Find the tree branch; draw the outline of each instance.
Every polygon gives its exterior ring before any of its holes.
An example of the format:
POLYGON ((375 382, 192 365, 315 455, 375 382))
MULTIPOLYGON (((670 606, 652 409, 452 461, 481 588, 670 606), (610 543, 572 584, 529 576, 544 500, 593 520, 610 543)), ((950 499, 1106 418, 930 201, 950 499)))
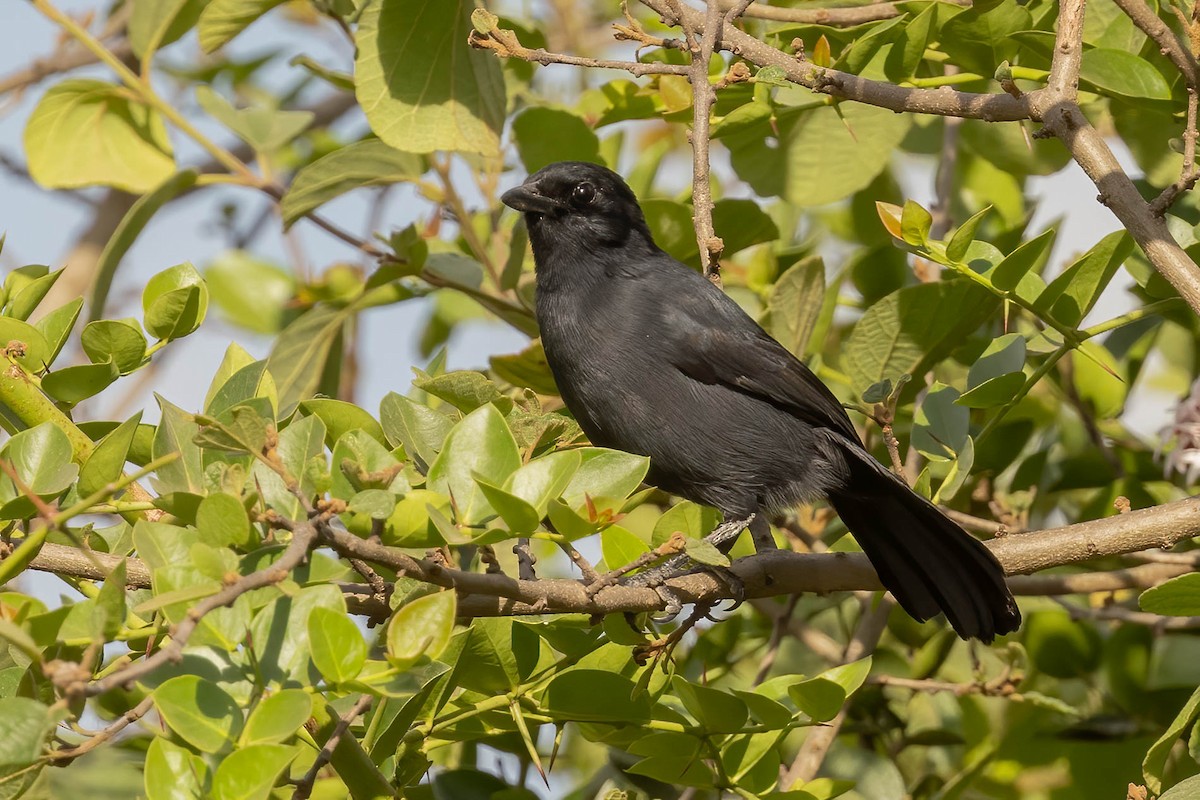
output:
MULTIPOLYGON (((1193 570, 1189 562, 1150 563, 1113 571, 1042 575, 1030 573, 1108 556, 1169 547, 1200 534, 1200 497, 1098 520, 1023 534, 1012 534, 986 542, 1011 577, 1008 582, 1016 595, 1039 596, 1144 589, 1193 570)), ((454 570, 428 560, 417 560, 402 551, 320 523, 321 535, 345 556, 392 568, 403 575, 460 591, 459 611, 463 617, 557 613, 603 614, 662 610, 662 600, 653 589, 613 585, 590 597, 585 583, 567 579, 520 580, 501 574, 483 574, 454 570)), ((800 553, 774 551, 736 560, 730 568, 743 580, 747 597, 757 598, 804 593, 826 594, 837 591, 878 590, 883 588, 866 557, 858 553, 800 553)), ((32 569, 101 580, 122 558, 95 552, 95 563, 76 548, 47 543, 30 565, 32 569)), ((685 602, 713 602, 728 598, 728 586, 705 572, 672 578, 667 584, 685 602)), ((391 610, 377 599, 375 588, 365 585, 343 585, 352 612, 385 617, 391 610)), ((150 586, 150 572, 140 559, 126 558, 127 586, 140 589, 150 586)))

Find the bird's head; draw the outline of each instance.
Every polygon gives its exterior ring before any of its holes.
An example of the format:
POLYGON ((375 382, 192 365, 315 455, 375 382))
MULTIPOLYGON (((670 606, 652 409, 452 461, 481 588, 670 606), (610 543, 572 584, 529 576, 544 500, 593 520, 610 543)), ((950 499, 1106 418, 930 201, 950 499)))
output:
POLYGON ((524 214, 535 254, 539 260, 553 248, 568 251, 578 248, 620 247, 634 237, 652 245, 650 233, 634 193, 618 174, 602 166, 584 162, 558 162, 547 166, 528 177, 523 184, 506 192, 501 199, 503 203, 524 214))

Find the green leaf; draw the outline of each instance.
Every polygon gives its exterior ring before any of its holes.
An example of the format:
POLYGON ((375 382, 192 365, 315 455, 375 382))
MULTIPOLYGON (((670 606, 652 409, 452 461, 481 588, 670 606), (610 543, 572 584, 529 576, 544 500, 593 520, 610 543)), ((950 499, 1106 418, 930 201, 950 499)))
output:
POLYGON ((104 316, 104 310, 113 279, 120 262, 154 215, 167 203, 190 190, 194 186, 199 173, 194 169, 185 169, 171 175, 147 193, 138 198, 129 209, 105 245, 95 269, 89 312, 89 321, 95 321, 104 316))
POLYGON ((197 675, 181 675, 168 680, 156 688, 153 693, 155 706, 163 720, 178 736, 202 752, 217 753, 230 746, 243 727, 242 712, 235 700, 218 685, 197 675))
POLYGON ((652 546, 660 545, 668 540, 676 532, 682 533, 689 539, 699 539, 711 532, 720 520, 719 512, 712 508, 687 501, 682 501, 673 506, 660 516, 654 527, 651 537, 652 546))
POLYGON ((1108 285, 1116 271, 1133 252, 1133 240, 1126 231, 1117 231, 1106 236, 1073 263, 1050 283, 1035 303, 1035 309, 1044 313, 1048 311, 1053 318, 1068 326, 1077 326, 1094 306, 1100 295, 1108 285))
MULTIPOLYGON (((224 413, 217 420, 205 415, 197 415, 194 420, 201 425, 192 441, 203 449, 223 451, 231 453, 257 455, 263 451, 272 425, 268 418, 270 414, 269 402, 265 397, 243 402, 224 413)), ((304 477, 302 472, 294 475, 298 478, 304 477)))
POLYGON ((203 407, 206 412, 210 414, 214 413, 212 409, 213 400, 224 386, 234 375, 255 362, 255 358, 239 345, 232 343, 227 349, 207 392, 203 407))
POLYGON ((87 323, 81 334, 81 343, 86 354, 95 363, 113 362, 121 374, 127 374, 139 368, 145 359, 146 340, 135 320, 99 320, 87 323))
POLYGON ((226 44, 261 16, 286 0, 209 0, 198 20, 199 41, 204 51, 210 53, 226 44))
POLYGON ((310 655, 312 650, 308 622, 311 613, 318 608, 325 608, 342 615, 346 614, 345 602, 340 590, 334 584, 325 583, 305 587, 295 594, 274 599, 255 615, 250 627, 250 640, 259 665, 261 680, 268 685, 311 685, 319 677, 312 667, 310 655))
MULTIPOLYGON (((241 747, 281 743, 291 738, 310 717, 312 713, 313 699, 307 692, 299 689, 285 689, 262 699, 249 716, 239 742, 241 747)), ((319 612, 331 614, 336 613, 320 607, 314 610, 309 622, 311 631, 313 618, 319 612)))
POLYGON ((42 755, 48 735, 52 732, 56 721, 49 708, 41 703, 25 697, 0 698, 0 786, 4 786, 6 799, 20 797, 37 776, 39 770, 28 769, 36 764, 42 755))
POLYGON ((713 222, 716 231, 724 243, 723 255, 729 256, 742 250, 761 243, 774 241, 779 238, 779 230, 772 218, 756 201, 744 198, 723 198, 715 203, 713 210, 713 222))
POLYGON ((730 563, 729 558, 718 550, 716 546, 704 539, 688 538, 685 547, 685 552, 691 559, 699 564, 722 567, 728 567, 730 563))
MULTIPOLYGON (((481 618, 471 621, 470 632, 457 659, 465 668, 460 670, 458 680, 464 688, 493 695, 500 695, 517 689, 533 672, 538 665, 541 648, 539 637, 530 626, 514 621, 510 618, 481 618)), ((443 654, 443 659, 449 660, 451 656, 449 651, 443 654)))
POLYGON ((1079 75, 1080 81, 1105 95, 1125 97, 1137 100, 1171 100, 1171 88, 1161 72, 1150 63, 1133 53, 1115 49, 1089 48, 1083 52, 1079 75))
POLYGON ((500 64, 493 54, 474 49, 469 45, 470 13, 476 5, 468 0, 370 0, 363 9, 356 32, 356 96, 374 133, 388 145, 411 152, 456 151, 489 154, 498 153, 506 105, 505 90, 500 64))
POLYGON ((670 785, 689 786, 700 788, 713 785, 714 779, 712 771, 704 762, 692 757, 673 756, 653 756, 645 758, 628 768, 629 773, 635 775, 643 775, 670 785))
POLYGON ((212 117, 223 124, 258 152, 270 154, 280 149, 301 134, 313 122, 314 114, 309 111, 290 111, 258 105, 247 108, 238 109, 205 84, 196 87, 196 96, 200 106, 212 117))
POLYGON ((1052 228, 1023 243, 1001 261, 990 274, 991 283, 1001 290, 1010 291, 1016 289, 1022 278, 1032 270, 1043 265, 1056 236, 1056 230, 1052 228))
POLYGON ((650 550, 647 544, 634 534, 619 525, 613 525, 604 529, 600 534, 601 544, 601 550, 605 564, 609 570, 614 570, 625 566, 635 561, 650 550))
POLYGON ((158 469, 155 474, 155 482, 163 494, 178 491, 202 494, 206 492, 201 451, 194 440, 199 430, 193 416, 156 395, 161 412, 160 419, 153 441, 152 456, 156 459, 170 453, 181 453, 179 459, 158 469))
MULTIPOLYGON (((43 499, 50 499, 64 491, 74 482, 78 474, 78 466, 72 462, 72 448, 67 435, 54 423, 47 422, 15 434, 0 449, 0 455, 10 463, 17 475, 28 489, 43 499)), ((0 516, 10 519, 35 513, 33 505, 27 498, 22 496, 6 474, 2 479, 14 496, 0 511, 0 516)))
POLYGON ((634 492, 644 479, 649 467, 649 459, 620 451, 590 447, 577 449, 583 459, 580 467, 562 494, 563 501, 574 509, 585 505, 585 497, 625 498, 634 492))
POLYGON ((1024 385, 1026 379, 1023 372, 1013 372, 989 379, 959 396, 954 403, 969 408, 992 408, 1005 404, 1014 398, 1024 385))
POLYGON ((225 757, 218 766, 213 781, 213 800, 267 800, 273 788, 298 753, 297 748, 280 745, 262 744, 248 746, 237 750, 225 757))
POLYGON ((288 314, 288 305, 296 293, 296 281, 290 273, 269 262, 259 259, 241 249, 224 252, 204 270, 205 279, 213 300, 225 315, 238 326, 258 333, 275 334, 282 329, 288 314))
POLYGON ((527 534, 536 530, 542 518, 534 507, 524 500, 476 476, 476 483, 489 503, 513 532, 527 534))
POLYGON ((126 620, 127 604, 126 590, 127 562, 123 558, 106 578, 96 598, 94 613, 94 641, 110 641, 116 638, 126 620))
POLYGON ((286 228, 305 215, 327 202, 352 190, 367 186, 377 186, 417 180, 425 170, 424 161, 419 155, 394 148, 377 139, 369 139, 339 148, 299 170, 281 202, 281 214, 286 228))
POLYGON ((1157 794, 1162 791, 1162 779, 1169 756, 1181 735, 1200 717, 1200 687, 1192 695, 1161 737, 1150 748, 1143 761, 1142 767, 1147 787, 1151 793, 1157 794))
POLYGON ((792 721, 792 712, 783 704, 755 692, 738 690, 734 689, 733 694, 742 700, 746 705, 752 717, 760 723, 772 729, 783 729, 792 721))
POLYGON ((349 500, 365 489, 384 489, 396 494, 405 494, 410 487, 403 475, 400 461, 364 430, 352 430, 341 437, 333 449, 333 469, 331 493, 337 498, 349 500))
POLYGON ((47 394, 60 402, 72 405, 97 394, 116 381, 120 373, 116 364, 109 362, 78 365, 56 370, 42 377, 42 388, 47 394))
POLYGON ((916 246, 922 246, 927 242, 933 218, 929 212, 913 200, 907 200, 903 207, 901 219, 901 237, 906 243, 916 246))
POLYGON ((194 529, 188 529, 162 522, 150 522, 140 518, 135 524, 132 534, 133 541, 138 554, 152 571, 175 564, 185 564, 190 558, 190 549, 198 540, 198 532, 194 529))
MULTIPOLYGON (((947 258, 954 263, 962 260, 974 238, 979 225, 987 214, 992 210, 992 206, 987 206, 960 225, 947 244, 946 251, 947 258)), ((926 11, 932 10, 931 6, 926 11)), ((921 16, 926 16, 923 11, 921 16)))
POLYGON ((871 306, 855 326, 844 348, 844 366, 858 392, 885 378, 895 378, 902 374, 921 375, 959 345, 995 311, 999 301, 983 287, 959 280, 923 284, 902 288, 871 306))
POLYGON ((512 407, 512 400, 501 393, 495 383, 478 371, 463 370, 430 377, 418 377, 413 382, 413 386, 453 405, 461 411, 468 413, 487 403, 494 403, 502 413, 508 413, 512 407))
POLYGON ((320 383, 331 350, 351 312, 324 305, 320 305, 303 314, 287 326, 276 339, 268 358, 268 368, 274 378, 279 393, 279 413, 281 417, 289 417, 301 401, 312 397, 320 383))
POLYGON ((203 279, 190 263, 182 263, 157 274, 148 281, 142 295, 145 329, 160 340, 171 340, 186 336, 197 329, 206 315, 208 304, 208 291, 203 279))
POLYGON ((692 683, 676 675, 672 680, 672 686, 676 695, 692 715, 706 730, 717 733, 732 733, 741 729, 746 723, 749 711, 744 701, 732 694, 715 688, 692 683))
POLYGON ((871 669, 871 657, 830 669, 820 675, 789 687, 787 692, 799 709, 815 721, 826 721, 835 717, 848 698, 861 687, 871 669))
POLYGON ((398 666, 406 667, 423 655, 436 659, 449 643, 453 629, 457 605, 455 592, 451 590, 438 592, 417 599, 400 607, 393 616, 387 630, 387 657, 398 666))
POLYGON ((251 525, 245 509, 240 501, 231 495, 218 492, 205 497, 201 502, 196 513, 196 525, 203 537, 204 541, 218 547, 248 548, 253 545, 257 537, 252 535, 251 525))
POLYGON ((427 478, 428 489, 451 495, 456 505, 459 520, 467 524, 477 524, 495 513, 475 480, 476 474, 495 485, 500 485, 521 465, 521 459, 514 439, 501 413, 491 404, 485 404, 465 417, 448 434, 443 447, 430 467, 427 478))
POLYGON ((48 345, 48 355, 46 361, 51 364, 56 360, 63 347, 66 343, 83 307, 83 298, 77 298, 50 312, 34 323, 35 329, 42 334, 48 345))
POLYGON ((20 320, 27 320, 57 281, 62 274, 64 270, 60 269, 43 275, 34 279, 15 292, 10 292, 8 306, 5 315, 20 320))
POLYGON ((935 382, 926 395, 915 415, 912 436, 912 446, 932 461, 952 461, 965 445, 969 431, 970 414, 968 410, 955 402, 959 397, 959 392, 954 388, 935 382))
POLYGON ((1144 611, 1167 616, 1200 616, 1200 573, 1189 573, 1171 579, 1142 593, 1139 599, 1139 605, 1144 611))
POLYGON ((751 185, 760 196, 779 195, 794 205, 805 208, 828 204, 848 197, 869 185, 891 162, 892 154, 908 131, 912 119, 889 110, 847 102, 834 108, 823 105, 794 114, 781 121, 779 135, 780 146, 770 146, 762 140, 770 131, 725 137, 734 171, 751 185))
POLYGON ((1023 370, 1026 354, 1025 339, 1018 334, 1006 334, 993 341, 971 367, 968 376, 968 390, 956 400, 957 404, 973 408, 991 408, 1006 403, 1014 397, 1025 383, 1025 376, 1023 370))
POLYGON ((813 255, 805 258, 789 268, 780 276, 773 286, 767 302, 771 334, 793 354, 801 358, 805 354, 808 343, 821 312, 825 290, 825 265, 820 256, 813 255))
POLYGON ((604 164, 599 152, 599 139, 589 125, 580 117, 565 110, 541 107, 528 108, 513 119, 512 134, 522 163, 527 173, 531 174, 549 164, 561 161, 579 161, 604 164), (554 131, 553 135, 546 135, 548 131, 554 131))
POLYGON ((951 55, 955 63, 964 69, 984 75, 992 75, 1001 62, 1011 59, 1016 52, 1017 44, 1010 34, 1031 29, 1033 25, 1031 13, 1014 0, 1004 0, 1003 2, 974 7, 952 17, 942 27, 938 40, 944 50, 951 55))
POLYGON ((151 742, 147 750, 144 768, 144 784, 148 800, 203 800, 208 774, 208 768, 203 758, 184 747, 171 742, 164 736, 157 736, 151 742))
POLYGON ((134 193, 149 192, 175 172, 175 164, 165 126, 159 114, 138 102, 122 87, 91 79, 71 79, 59 83, 46 92, 29 118, 24 133, 24 143, 30 176, 45 188, 77 188, 96 185, 110 186, 134 193))
MULTIPOLYGON (((308 472, 308 466, 317 462, 325 468, 324 451, 324 427, 318 417, 307 417, 290 424, 280 435, 277 453, 287 473, 300 482, 300 490, 310 496, 316 494, 317 490, 313 475, 308 472)), ((256 463, 253 468, 253 477, 260 487, 266 503, 281 513, 293 515, 302 514, 299 503, 277 473, 262 463, 256 463)))
POLYGON ((266 399, 273 408, 277 402, 275 386, 272 377, 267 370, 267 361, 254 361, 234 371, 212 395, 206 403, 206 414, 225 420, 234 408, 256 399, 266 399))
POLYGON ((326 680, 334 684, 343 683, 357 678, 366 660, 367 646, 359 629, 348 616, 326 608, 313 609, 308 621, 308 630, 311 647, 311 656, 314 663, 326 680))
POLYGON ((1158 798, 1158 800, 1200 800, 1200 776, 1193 776, 1176 784, 1158 798))
POLYGON ((36 327, 20 320, 0 316, 0 348, 4 348, 11 352, 16 361, 31 372, 40 373, 49 365, 50 353, 50 346, 43 335, 36 327), (14 342, 20 344, 9 347, 14 342))
POLYGON ((205 0, 133 0, 133 10, 129 22, 129 40, 135 54, 142 62, 160 48, 178 40, 195 25, 205 5, 205 0))
POLYGON ((531 505, 540 519, 547 513, 550 501, 556 499, 564 492, 582 463, 582 457, 577 449, 555 452, 539 457, 523 465, 510 476, 505 485, 506 490, 531 505))
POLYGON ((352 513, 365 515, 373 519, 384 520, 391 516, 396 506, 396 495, 389 491, 378 489, 367 489, 356 493, 350 499, 347 506, 347 510, 352 513))
POLYGON ((650 720, 652 701, 647 692, 637 692, 635 685, 630 679, 616 673, 594 669, 573 669, 555 677, 546 688, 543 700, 546 711, 557 719, 571 721, 596 721, 610 724, 624 722, 638 723, 650 720))
MULTIPOLYGON (((770 103, 755 99, 737 107, 715 123, 712 128, 711 138, 716 139, 751 131, 756 127, 763 124, 767 124, 773 113, 773 109, 770 103)), ((767 69, 779 69, 775 67, 768 67, 761 71, 759 75, 767 69)))

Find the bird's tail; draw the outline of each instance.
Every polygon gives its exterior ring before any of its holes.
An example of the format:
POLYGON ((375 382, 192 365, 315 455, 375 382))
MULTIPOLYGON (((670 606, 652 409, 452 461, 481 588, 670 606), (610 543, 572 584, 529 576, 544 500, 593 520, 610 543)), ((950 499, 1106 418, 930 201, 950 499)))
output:
POLYGON ((1002 568, 991 551, 866 454, 847 453, 853 490, 830 492, 830 501, 874 566, 882 582, 908 614, 922 622, 944 611, 953 629, 964 639, 974 638, 987 642, 1019 628, 1021 616, 1005 580, 1002 568))

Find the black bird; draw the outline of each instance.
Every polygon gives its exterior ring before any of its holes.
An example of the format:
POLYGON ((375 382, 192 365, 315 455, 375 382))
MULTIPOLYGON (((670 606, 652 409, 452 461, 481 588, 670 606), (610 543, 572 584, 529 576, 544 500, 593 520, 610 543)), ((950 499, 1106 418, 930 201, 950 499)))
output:
POLYGON ((764 514, 825 496, 856 538, 886 586, 909 614, 922 622, 943 611, 959 636, 987 641, 1017 629, 1021 618, 1000 566, 989 550, 881 465, 864 448, 842 405, 817 377, 708 280, 657 247, 633 192, 617 173, 590 163, 562 162, 545 167, 502 196, 503 203, 524 213, 536 266, 536 312, 546 356, 565 403, 593 443, 650 457, 649 481, 667 491, 720 510, 727 520, 711 537, 727 548, 748 524, 760 549, 770 538, 764 514))

